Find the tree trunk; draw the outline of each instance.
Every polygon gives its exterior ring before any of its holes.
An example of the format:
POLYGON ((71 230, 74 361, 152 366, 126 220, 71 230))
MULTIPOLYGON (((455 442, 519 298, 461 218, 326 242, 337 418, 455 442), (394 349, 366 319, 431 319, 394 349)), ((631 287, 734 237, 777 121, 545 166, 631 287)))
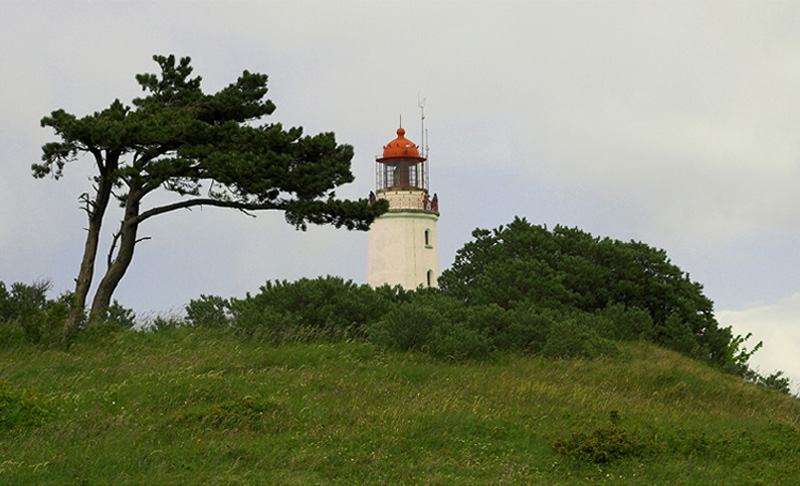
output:
POLYGON ((98 287, 91 308, 90 319, 96 319, 110 305, 112 296, 131 263, 137 238, 138 227, 139 223, 136 219, 139 212, 139 199, 131 193, 126 203, 125 214, 120 230, 120 240, 118 252, 107 270, 98 287))
POLYGON ((77 331, 82 320, 90 287, 92 282, 94 271, 94 266, 98 249, 102 222, 111 194, 112 184, 109 177, 101 175, 96 196, 94 202, 87 202, 87 211, 89 218, 89 224, 83 256, 78 276, 75 280, 76 284, 72 308, 64 326, 64 339, 66 340, 77 331))

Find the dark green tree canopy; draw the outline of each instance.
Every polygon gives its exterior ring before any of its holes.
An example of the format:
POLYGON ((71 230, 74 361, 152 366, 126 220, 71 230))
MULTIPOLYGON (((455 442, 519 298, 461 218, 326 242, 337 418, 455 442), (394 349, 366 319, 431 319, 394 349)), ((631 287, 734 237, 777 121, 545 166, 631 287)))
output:
POLYGON ((76 309, 82 312, 92 277, 101 226, 110 199, 116 199, 125 212, 108 254, 108 270, 98 288, 92 308, 92 315, 108 305, 112 293, 131 261, 139 224, 154 216, 175 210, 199 206, 227 207, 244 211, 279 210, 284 212, 287 222, 303 230, 310 222, 366 231, 374 219, 388 208, 383 201, 370 205, 367 199, 353 201, 336 199, 335 188, 354 180, 350 167, 353 151, 351 146, 337 144, 333 132, 305 137, 301 128, 284 129, 280 123, 262 123, 261 119, 274 111, 275 105, 267 98, 267 76, 244 71, 237 81, 212 95, 202 92, 200 77, 193 77, 189 57, 177 59, 171 56, 153 56, 161 69, 160 74, 140 74, 135 77, 145 93, 128 107, 117 99, 106 109, 81 118, 59 109, 42 119, 41 126, 52 128, 59 140, 44 145, 42 163, 32 165, 33 175, 38 178, 50 175, 60 178, 66 165, 90 156, 96 166, 93 191, 83 194, 81 199, 89 219, 86 247, 76 287, 76 309), (158 190, 175 193, 175 200, 166 204, 146 206, 145 197, 158 190))
POLYGON ((302 229, 309 223, 344 226, 350 229, 367 229, 375 212, 366 201, 340 201, 335 199, 335 188, 354 179, 349 167, 354 152, 349 145, 337 145, 333 132, 304 137, 301 128, 283 129, 280 123, 258 125, 253 123, 274 111, 275 105, 264 97, 267 92, 267 75, 245 72, 235 82, 215 94, 202 93, 200 76, 191 78, 190 59, 186 57, 177 62, 174 56, 154 56, 162 70, 161 75, 142 74, 135 77, 148 96, 135 99, 131 108, 116 100, 105 110, 80 118, 59 109, 42 119, 42 126, 52 128, 61 140, 43 145, 43 163, 33 165, 34 175, 40 178, 50 174, 59 179, 66 164, 77 160, 79 155, 86 153, 94 157, 98 171, 95 182, 106 179, 113 183, 115 197, 123 204, 129 196, 140 201, 148 194, 159 188, 174 192, 181 196, 200 196, 145 211, 137 216, 137 222, 173 209, 201 205, 227 206, 245 210, 274 209, 284 210, 288 221, 302 229))
POLYGON ((579 229, 557 226, 551 231, 545 227, 530 224, 526 219, 517 217, 509 224, 492 230, 476 229, 473 233, 474 240, 467 243, 458 251, 453 266, 442 273, 438 283, 444 292, 475 305, 496 304, 509 310, 522 303, 562 309, 571 308, 591 312, 616 305, 649 311, 656 329, 655 340, 693 355, 725 364, 732 335, 729 328, 720 328, 713 314, 713 302, 703 294, 703 286, 691 280, 688 274, 670 262, 665 252, 640 242, 628 242, 596 237, 579 229))

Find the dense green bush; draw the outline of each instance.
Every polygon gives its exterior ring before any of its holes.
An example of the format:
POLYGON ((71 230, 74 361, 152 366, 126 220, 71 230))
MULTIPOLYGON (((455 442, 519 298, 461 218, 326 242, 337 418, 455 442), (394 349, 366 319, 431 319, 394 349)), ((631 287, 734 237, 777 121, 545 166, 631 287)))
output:
POLYGON ((690 280, 689 275, 670 262, 665 252, 641 243, 598 238, 576 228, 557 226, 551 231, 542 226, 531 225, 524 219, 516 218, 508 225, 492 230, 477 229, 473 232, 474 240, 467 243, 458 252, 454 264, 440 276, 439 282, 445 294, 457 298, 470 305, 494 304, 509 310, 522 306, 548 307, 559 311, 618 314, 631 310, 639 313, 625 315, 625 322, 615 324, 609 320, 611 328, 595 330, 602 336, 615 339, 645 338, 687 354, 722 366, 726 365, 733 336, 729 328, 720 328, 713 315, 713 303, 702 293, 702 285, 690 280))
POLYGON ((574 431, 567 439, 558 439, 551 445, 555 452, 577 460, 599 463, 605 463, 631 456, 639 456, 645 452, 647 444, 626 431, 621 425, 618 411, 611 411, 609 424, 596 428, 592 433, 588 434, 581 431, 574 431))
MULTIPOLYGON (((66 342, 70 343, 79 336, 74 334, 65 340, 65 323, 74 302, 73 292, 65 292, 54 299, 47 298, 47 293, 51 288, 50 280, 40 280, 31 284, 13 283, 10 290, 0 281, 0 344, 20 343, 49 345, 60 345, 66 342)), ((117 331, 134 329, 136 316, 132 309, 125 308, 119 302, 115 301, 90 323, 84 316, 80 319, 78 329, 82 331, 90 330, 89 336, 83 331, 81 338, 86 339, 99 336, 104 336, 117 331)))
POLYGON ((376 321, 391 309, 395 295, 387 288, 375 290, 366 285, 359 285, 341 278, 328 276, 323 278, 311 279, 303 279, 290 283, 285 281, 267 282, 256 295, 247 297, 244 301, 233 301, 232 306, 233 314, 240 313, 243 307, 255 306, 261 308, 269 308, 281 315, 291 315, 305 326, 316 329, 345 330, 356 335, 363 336, 365 331, 362 327, 367 326, 376 321))
POLYGON ((767 376, 764 376, 755 371, 749 370, 749 373, 744 377, 752 382, 765 388, 785 394, 790 394, 791 389, 789 378, 784 376, 784 371, 777 371, 767 376))
MULTIPOLYGON (((577 318, 560 320, 553 323, 548 334, 546 342, 541 350, 541 354, 546 357, 556 359, 585 358, 596 358, 602 356, 613 356, 619 352, 614 342, 602 337, 588 324, 579 317, 577 318)), ((591 316, 586 320, 592 320, 591 316)))
POLYGON ((446 318, 440 310, 434 305, 418 301, 414 301, 396 307, 378 322, 369 328, 368 334, 371 341, 387 348, 406 350, 430 350, 431 334, 434 327, 443 323, 446 318))
POLYGON ((105 308, 100 315, 99 321, 112 324, 126 330, 132 329, 136 323, 136 315, 134 311, 121 305, 118 301, 114 300, 112 304, 105 308))
POLYGON ((336 277, 327 276, 314 279, 302 279, 295 282, 279 281, 267 282, 256 295, 248 295, 243 299, 224 299, 220 297, 203 295, 199 300, 193 300, 186 306, 187 320, 190 325, 209 327, 230 327, 241 334, 261 339, 274 341, 343 338, 364 338, 370 326, 392 310, 395 305, 410 299, 409 293, 398 287, 392 288, 385 286, 375 289, 336 277))
POLYGON ((47 299, 47 293, 51 288, 50 280, 40 280, 31 284, 19 283, 13 283, 9 292, 4 283, 0 281, 0 344, 5 343, 23 342, 33 344, 51 344, 60 341, 64 320, 68 316, 73 296, 69 293, 62 294, 59 298, 53 300, 47 299))
POLYGON ((591 327, 602 337, 613 340, 622 341, 642 340, 655 341, 655 331, 653 321, 648 311, 641 309, 632 308, 626 309, 622 304, 613 304, 592 314, 596 317, 591 327))
MULTIPOLYGON (((239 301, 233 301, 231 327, 240 335, 276 343, 287 341, 306 341, 323 338, 323 329, 318 329, 312 333, 312 327, 305 324, 295 315, 289 312, 281 312, 272 307, 262 305, 251 299, 246 299, 239 301)), ((328 333, 328 338, 341 336, 334 336, 333 329, 325 329, 328 333)))
POLYGON ((499 349, 507 349, 520 352, 531 352, 536 353, 540 352, 546 342, 553 323, 563 318, 564 314, 560 311, 548 308, 543 308, 529 303, 525 305, 519 305, 509 310, 503 312, 505 327, 498 329, 493 336, 493 340, 499 349))
POLYGON ((423 351, 433 356, 452 360, 485 358, 499 351, 538 353, 557 358, 592 357, 615 354, 617 349, 612 340, 638 339, 655 333, 649 313, 639 309, 627 309, 618 305, 591 312, 539 302, 523 301, 507 309, 496 303, 472 304, 435 289, 422 289, 411 291, 385 286, 376 289, 334 277, 322 277, 314 280, 305 279, 295 282, 269 282, 254 296, 230 300, 205 295, 186 306, 187 321, 194 326, 229 327, 243 336, 274 342, 365 338, 380 346, 391 349, 423 351))
POLYGON ((12 316, 14 312, 14 303, 12 299, 11 295, 8 291, 4 282, 0 281, 0 323, 9 320, 12 316))
POLYGON ((231 316, 230 301, 218 296, 213 296, 201 295, 200 300, 193 300, 185 307, 186 313, 186 320, 192 325, 200 327, 226 327, 230 324, 231 316))
POLYGON ((494 348, 490 340, 491 325, 484 320, 488 315, 467 307, 457 300, 426 291, 414 296, 411 300, 397 305, 378 322, 370 328, 368 334, 371 341, 388 348, 396 349, 425 351, 434 356, 449 359, 483 358, 489 355, 494 348))

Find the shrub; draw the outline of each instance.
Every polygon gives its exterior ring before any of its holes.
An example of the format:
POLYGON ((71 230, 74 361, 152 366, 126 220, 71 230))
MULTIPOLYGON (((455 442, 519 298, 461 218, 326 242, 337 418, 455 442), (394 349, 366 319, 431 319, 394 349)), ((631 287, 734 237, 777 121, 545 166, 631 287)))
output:
POLYGON ((551 446, 556 453, 578 460, 599 463, 607 463, 617 459, 640 455, 644 452, 646 444, 640 441, 621 427, 619 413, 611 410, 609 423, 605 426, 598 427, 590 434, 578 431, 573 432, 568 439, 557 439, 551 446))
POLYGON ((444 321, 444 315, 435 306, 420 299, 398 306, 387 314, 381 321, 368 328, 368 336, 370 341, 386 348, 404 350, 428 350, 430 346, 432 329, 444 321))
POLYGON ((444 320, 435 323, 430 333, 429 351, 432 356, 457 361, 465 359, 479 359, 488 357, 493 349, 485 331, 478 327, 470 326, 469 322, 444 320))
POLYGON ((186 324, 187 320, 181 312, 174 309, 164 312, 150 312, 136 316, 135 330, 142 332, 158 332, 171 330, 182 326, 186 324))
POLYGON ((278 315, 305 328, 319 330, 321 335, 346 335, 362 337, 366 334, 365 327, 377 321, 393 307, 395 299, 402 299, 404 294, 401 290, 385 288, 374 290, 366 285, 359 286, 350 281, 346 281, 341 278, 329 276, 312 280, 302 279, 293 283, 285 282, 267 282, 254 297, 249 295, 244 299, 233 301, 231 307, 235 321, 244 318, 250 320, 246 323, 233 322, 235 326, 250 327, 256 322, 252 320, 254 314, 264 314, 266 321, 275 323, 274 315, 278 315))
POLYGON ((713 315, 713 303, 703 293, 702 285, 689 279, 689 275, 671 263, 665 252, 640 242, 628 242, 596 237, 577 228, 556 227, 552 230, 531 224, 523 218, 516 218, 509 224, 492 230, 476 229, 473 233, 474 239, 457 252, 453 265, 442 273, 438 281, 444 292, 471 305, 496 304, 508 310, 527 303, 566 311, 598 312, 618 304, 624 309, 637 309, 647 312, 655 327, 655 333, 642 314, 631 316, 618 327, 614 325, 597 331, 609 337, 631 339, 630 333, 641 332, 646 339, 655 338, 657 343, 722 366, 726 364, 728 345, 732 337, 728 329, 719 327, 713 315))
POLYGON ((615 355, 620 351, 612 341, 601 337, 579 317, 575 318, 560 320, 553 323, 548 334, 546 342, 541 351, 543 356, 556 359, 583 358, 594 358, 604 355, 615 355))
POLYGON ((626 309, 622 304, 614 304, 594 313, 600 318, 594 322, 593 327, 597 332, 601 336, 609 339, 627 341, 641 339, 649 341, 655 341, 655 332, 652 318, 649 312, 642 309, 630 308, 626 309))
POLYGON ((242 336, 278 343, 285 341, 299 340, 301 323, 292 313, 282 313, 269 306, 263 306, 251 299, 240 300, 235 300, 231 302, 232 320, 232 326, 236 333, 242 336))
POLYGON ((0 281, 0 341, 7 343, 18 341, 34 344, 51 344, 59 341, 64 320, 68 315, 73 300, 71 293, 65 293, 55 300, 49 300, 46 295, 51 287, 51 282, 47 280, 39 280, 32 284, 16 283, 12 284, 10 293, 6 288, 4 284, 0 281))
POLYGON ((188 322, 192 325, 198 327, 227 327, 230 323, 232 317, 230 301, 217 296, 213 296, 201 295, 200 300, 192 300, 185 308, 188 322))
POLYGON ((14 311, 14 302, 11 295, 8 291, 4 282, 0 281, 0 323, 11 319, 13 315, 14 311))
POLYGON ((783 371, 778 371, 765 377, 755 372, 753 381, 757 384, 767 389, 779 392, 785 394, 790 394, 791 389, 790 385, 790 381, 788 377, 783 376, 783 371))
POLYGON ((502 313, 496 314, 494 307, 466 307, 461 301, 443 296, 439 292, 425 291, 414 293, 412 298, 405 303, 397 305, 379 322, 373 325, 368 332, 369 340, 378 345, 392 349, 424 351, 433 356, 453 360, 484 358, 491 354, 494 348, 491 337, 496 328, 503 326, 502 322, 504 317, 502 313))
POLYGON ((546 342, 547 338, 554 323, 565 318, 565 314, 559 310, 539 307, 530 303, 510 309, 507 313, 508 325, 504 332, 496 336, 497 348, 528 352, 540 353, 546 342))
POLYGON ((112 304, 103 309, 99 319, 101 321, 118 327, 127 330, 134 328, 136 316, 134 311, 121 305, 118 301, 114 300, 112 304))
POLYGON ((696 337, 692 332, 690 325, 681 319, 678 314, 671 314, 662 325, 656 325, 655 330, 657 335, 656 342, 668 348, 693 357, 701 357, 701 346, 696 337))
POLYGON ((17 389, 0 380, 0 430, 20 426, 40 425, 50 414, 43 404, 38 400, 32 397, 24 390, 17 389))
POLYGON ((495 304, 472 306, 464 309, 463 314, 463 320, 464 328, 472 331, 481 336, 491 347, 499 349, 512 349, 513 343, 508 338, 508 329, 510 321, 509 314, 506 310, 495 304))

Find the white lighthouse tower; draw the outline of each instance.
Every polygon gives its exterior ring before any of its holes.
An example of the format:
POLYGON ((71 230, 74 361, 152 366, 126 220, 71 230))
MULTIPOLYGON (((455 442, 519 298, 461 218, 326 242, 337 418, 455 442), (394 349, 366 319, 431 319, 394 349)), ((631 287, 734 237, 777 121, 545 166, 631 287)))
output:
POLYGON ((427 159, 420 155, 419 147, 404 137, 405 131, 402 127, 397 130, 397 138, 388 143, 383 150, 383 156, 376 158, 376 192, 374 197, 389 200, 389 211, 375 220, 368 233, 368 252, 367 275, 368 283, 374 287, 387 284, 391 286, 400 285, 407 290, 419 287, 436 287, 439 274, 438 247, 436 225, 439 216, 437 195, 430 196, 428 188, 428 172, 427 159))

